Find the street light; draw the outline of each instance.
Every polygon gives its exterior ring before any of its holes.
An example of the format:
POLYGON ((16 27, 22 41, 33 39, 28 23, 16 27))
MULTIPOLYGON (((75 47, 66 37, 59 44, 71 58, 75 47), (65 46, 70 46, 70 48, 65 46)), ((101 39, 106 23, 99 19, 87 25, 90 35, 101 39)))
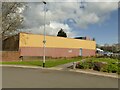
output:
POLYGON ((47 2, 43 1, 44 7, 44 34, 43 47, 43 67, 45 67, 45 52, 46 40, 46 36, 45 38, 46 34, 45 28, 46 18, 46 3, 47 2))

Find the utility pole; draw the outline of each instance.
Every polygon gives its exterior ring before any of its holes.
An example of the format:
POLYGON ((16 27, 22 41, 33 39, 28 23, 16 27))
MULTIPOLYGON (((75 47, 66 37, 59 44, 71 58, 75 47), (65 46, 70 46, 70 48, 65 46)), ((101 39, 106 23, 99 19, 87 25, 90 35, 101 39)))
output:
POLYGON ((46 34, 45 28, 46 20, 46 3, 47 2, 43 1, 44 7, 44 34, 43 47, 43 67, 45 67, 45 61, 46 57, 45 59, 45 53, 46 41, 46 36, 45 38, 46 34))

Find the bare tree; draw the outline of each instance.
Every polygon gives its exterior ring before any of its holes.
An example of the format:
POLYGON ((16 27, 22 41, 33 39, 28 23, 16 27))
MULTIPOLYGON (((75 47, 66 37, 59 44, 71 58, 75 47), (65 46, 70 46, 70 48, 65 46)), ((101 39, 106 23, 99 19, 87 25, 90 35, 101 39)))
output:
POLYGON ((11 36, 17 33, 17 30, 22 23, 24 19, 22 15, 22 11, 24 10, 25 4, 20 2, 3 2, 2 5, 2 16, 0 18, 2 18, 2 30, 0 31, 0 35, 2 35, 2 40, 3 40, 9 37, 10 36, 11 36))

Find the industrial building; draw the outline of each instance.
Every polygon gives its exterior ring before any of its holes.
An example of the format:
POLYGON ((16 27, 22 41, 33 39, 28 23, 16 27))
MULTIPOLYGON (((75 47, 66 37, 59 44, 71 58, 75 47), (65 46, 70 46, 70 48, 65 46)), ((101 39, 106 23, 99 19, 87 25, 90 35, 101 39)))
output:
MULTIPOLYGON (((45 52, 46 50, 46 56, 51 57, 68 57, 85 56, 94 56, 96 51, 96 42, 91 40, 82 40, 78 39, 66 38, 62 37, 50 36, 46 36, 46 47, 45 52)), ((43 42, 44 36, 42 35, 28 34, 24 33, 20 33, 19 38, 19 45, 20 55, 23 56, 43 56, 43 42)))
MULTIPOLYGON (((96 50, 96 42, 92 40, 88 40, 78 39, 68 38, 53 36, 46 36, 46 49, 45 47, 46 54, 44 54, 48 57, 54 57, 52 58, 61 57, 69 57, 86 56, 95 56, 96 50)), ((3 46, 3 50, 6 51, 17 51, 19 52, 19 56, 43 56, 43 41, 44 37, 45 36, 41 35, 26 33, 19 33, 18 35, 11 37, 5 40, 4 41, 3 46)))

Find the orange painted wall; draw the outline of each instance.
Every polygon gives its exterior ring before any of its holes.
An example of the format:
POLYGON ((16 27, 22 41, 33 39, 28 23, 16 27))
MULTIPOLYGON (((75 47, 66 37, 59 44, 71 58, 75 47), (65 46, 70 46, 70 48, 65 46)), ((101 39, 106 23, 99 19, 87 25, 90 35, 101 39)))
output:
MULTIPOLYGON (((46 36, 46 47, 61 48, 77 48, 90 49, 95 50, 96 48, 96 43, 95 41, 85 40, 76 39, 66 38, 60 37, 50 36, 46 36)), ((19 47, 43 47, 43 37, 44 39, 43 35, 28 34, 24 33, 20 33, 19 47)))

